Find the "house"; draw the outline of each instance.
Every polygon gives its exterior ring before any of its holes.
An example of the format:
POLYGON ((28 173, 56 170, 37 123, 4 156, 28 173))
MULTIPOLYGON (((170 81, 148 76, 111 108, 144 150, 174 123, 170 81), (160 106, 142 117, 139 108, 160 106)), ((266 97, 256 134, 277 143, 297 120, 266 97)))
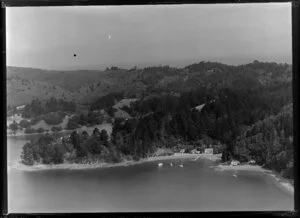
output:
POLYGON ((202 104, 200 105, 195 107, 195 110, 199 111, 200 113, 201 111, 205 105, 206 104, 202 104))
POLYGON ((203 153, 204 152, 204 148, 200 147, 197 147, 196 149, 199 153, 203 153))
POLYGON ((202 152, 196 149, 194 149, 190 152, 193 154, 200 154, 202 152))
POLYGON ((27 105, 20 105, 22 106, 17 106, 16 108, 17 110, 22 109, 27 105))
POLYGON ((231 162, 231 166, 235 166, 240 165, 240 162, 236 160, 232 160, 231 162))
POLYGON ((213 154, 213 148, 206 148, 205 150, 204 148, 204 153, 207 154, 213 154))
POLYGON ((192 155, 193 154, 196 154, 198 152, 196 151, 198 150, 195 149, 191 150, 192 155))
POLYGON ((248 164, 253 165, 257 164, 256 163, 256 161, 252 159, 248 162, 248 164))

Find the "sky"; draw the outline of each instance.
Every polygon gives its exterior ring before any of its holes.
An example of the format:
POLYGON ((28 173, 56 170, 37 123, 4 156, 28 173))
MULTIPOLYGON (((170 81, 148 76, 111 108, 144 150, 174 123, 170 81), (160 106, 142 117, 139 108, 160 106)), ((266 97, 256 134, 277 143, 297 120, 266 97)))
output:
POLYGON ((8 7, 6 13, 6 33, 7 65, 12 66, 27 67, 56 70, 97 69, 113 66, 129 68, 135 66, 142 67, 156 65, 168 65, 176 67, 181 67, 202 61, 217 61, 227 64, 236 65, 248 63, 254 60, 265 61, 272 61, 292 64, 291 3, 261 3, 259 4, 223 4, 189 5, 160 5, 126 6, 79 6, 57 7, 8 7))

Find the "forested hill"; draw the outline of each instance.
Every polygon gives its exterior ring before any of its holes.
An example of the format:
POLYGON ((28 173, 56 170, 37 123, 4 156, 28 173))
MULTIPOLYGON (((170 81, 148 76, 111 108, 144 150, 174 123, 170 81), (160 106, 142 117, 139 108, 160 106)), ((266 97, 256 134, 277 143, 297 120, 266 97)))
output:
POLYGON ((257 87, 264 86, 273 87, 281 84, 290 83, 292 78, 292 69, 290 65, 273 63, 267 63, 255 61, 249 64, 237 66, 231 66, 214 62, 202 62, 204 61, 181 68, 174 68, 167 66, 148 67, 141 69, 133 68, 128 70, 115 67, 108 68, 104 71, 88 71, 84 70, 72 71, 50 71, 39 69, 12 67, 7 67, 7 98, 9 106, 16 106, 29 103, 34 99, 47 99, 52 97, 61 98, 68 101, 73 100, 79 103, 90 103, 107 94, 121 92, 128 98, 133 98, 140 97, 148 93, 171 93, 176 94, 189 91, 201 87, 217 89, 228 88, 251 89, 257 87))
POLYGON ((292 104, 288 104, 290 105, 285 106, 281 112, 276 115, 272 115, 268 117, 261 121, 261 120, 252 125, 247 131, 237 138, 234 143, 234 147, 233 152, 235 158, 242 160, 246 160, 251 158, 255 160, 259 164, 281 173, 285 177, 289 178, 293 178, 293 109, 292 104))
MULTIPOLYGON (((79 124, 98 122, 95 117, 99 111, 112 118, 113 128, 108 147, 113 152, 109 152, 118 161, 122 155, 129 156, 137 160, 142 157, 146 157, 156 152, 158 148, 176 150, 180 147, 188 149, 213 146, 215 152, 220 152, 224 161, 235 159, 246 161, 253 159, 258 163, 282 173, 286 177, 293 178, 292 169, 292 73, 291 66, 286 64, 266 63, 256 61, 252 63, 239 66, 230 66, 218 63, 202 62, 178 69, 167 66, 127 70, 113 67, 101 72, 91 72, 90 76, 94 77, 92 83, 85 85, 83 80, 81 86, 77 91, 67 90, 74 98, 75 102, 63 98, 54 104, 39 103, 37 100, 23 110, 30 115, 39 114, 45 111, 67 110, 72 111, 80 107, 78 111, 82 112, 80 103, 85 103, 89 114, 75 115, 68 123, 75 127, 79 124), (121 111, 128 116, 116 116, 121 111)), ((81 154, 84 159, 95 153, 93 149, 97 150, 96 154, 107 153, 95 134, 90 138, 75 132, 73 136, 83 139, 73 143, 73 149, 80 151, 81 147, 85 152, 81 154)), ((66 75, 75 77, 69 81, 64 77, 63 84, 76 80, 76 75, 70 72, 66 75)), ((15 73, 9 80, 19 80, 15 73)), ((51 79, 52 85, 56 84, 55 79, 51 79)), ((57 84, 56 89, 61 85, 57 84)))
POLYGON ((179 141, 185 141, 190 144, 199 144, 203 139, 210 138, 220 142, 226 146, 226 152, 233 158, 235 140, 256 123, 280 112, 284 106, 292 103, 292 91, 291 86, 278 86, 277 89, 271 89, 267 87, 261 87, 257 89, 248 89, 244 90, 224 88, 217 91, 211 88, 202 88, 188 92, 183 93, 178 97, 168 95, 157 97, 142 99, 131 104, 130 108, 124 108, 134 119, 127 120, 117 119, 114 125, 112 136, 112 141, 125 151, 138 156, 145 156, 158 146, 163 146, 172 147, 177 145, 179 141), (203 105, 202 110, 196 110, 195 106, 203 105))

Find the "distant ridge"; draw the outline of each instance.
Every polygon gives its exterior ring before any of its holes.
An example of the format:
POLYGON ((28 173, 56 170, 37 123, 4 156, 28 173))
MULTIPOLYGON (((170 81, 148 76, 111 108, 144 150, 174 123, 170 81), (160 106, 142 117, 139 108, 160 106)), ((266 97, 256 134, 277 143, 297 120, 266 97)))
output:
POLYGON ((201 61, 181 68, 171 67, 167 65, 157 65, 148 67, 124 69, 116 66, 111 66, 104 70, 45 70, 37 68, 32 68, 7 66, 7 87, 8 105, 14 106, 28 103, 35 98, 47 99, 51 97, 61 98, 67 100, 74 100, 79 103, 85 104, 91 102, 100 97, 113 92, 122 92, 129 98, 133 98, 138 97, 144 93, 155 92, 172 92, 177 93, 184 92, 201 87, 208 87, 218 89, 224 87, 238 87, 242 88, 274 85, 274 83, 280 83, 291 82, 292 76, 292 67, 288 64, 278 64, 274 62, 264 62, 254 61, 247 64, 236 66, 224 64, 217 62, 207 62, 201 61))

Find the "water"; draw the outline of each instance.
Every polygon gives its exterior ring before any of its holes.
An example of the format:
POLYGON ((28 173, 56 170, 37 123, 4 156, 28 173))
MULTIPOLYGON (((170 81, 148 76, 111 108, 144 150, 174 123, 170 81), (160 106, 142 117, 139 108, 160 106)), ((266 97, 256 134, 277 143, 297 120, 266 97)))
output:
POLYGON ((93 212, 168 211, 209 211, 262 210, 293 210, 293 196, 278 187, 270 177, 258 172, 225 172, 215 171, 212 167, 214 163, 208 160, 199 159, 195 161, 187 160, 172 160, 174 167, 170 166, 170 160, 155 162, 150 162, 142 164, 124 167, 118 167, 103 169, 65 170, 23 171, 15 167, 23 147, 26 142, 24 137, 20 139, 8 138, 8 207, 10 213, 22 213, 31 212, 35 213, 50 212, 93 212), (158 167, 159 162, 165 163, 162 167, 158 167), (179 164, 184 164, 183 168, 179 168, 179 164))

